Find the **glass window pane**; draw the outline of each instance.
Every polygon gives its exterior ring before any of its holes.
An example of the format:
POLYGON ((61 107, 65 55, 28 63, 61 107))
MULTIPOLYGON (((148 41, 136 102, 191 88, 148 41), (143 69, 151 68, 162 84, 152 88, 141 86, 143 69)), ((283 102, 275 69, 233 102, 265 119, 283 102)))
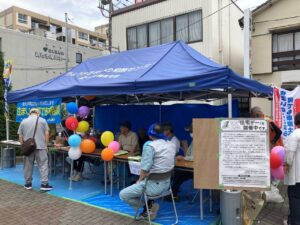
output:
POLYGON ((135 44, 137 44, 136 41, 137 43, 136 36, 136 28, 134 27, 127 30, 127 40, 128 46, 127 46, 129 50, 131 49, 135 49, 137 45, 135 44))
POLYGON ((165 43, 173 42, 174 40, 174 32, 173 27, 174 23, 173 22, 173 18, 169 18, 171 19, 166 19, 161 21, 161 36, 162 44, 165 43))
MULTIPOLYGON (((300 32, 296 32, 295 35, 295 41, 294 39, 295 43, 295 50, 300 50, 300 32)), ((296 59, 300 59, 300 54, 298 55, 295 56, 296 59)))
POLYGON ((181 40, 185 42, 188 42, 188 14, 176 17, 176 40, 181 40))
POLYGON ((153 22, 155 23, 150 23, 149 26, 149 46, 153 46, 161 44, 160 43, 160 22, 153 22))
POLYGON ((272 51, 273 53, 277 53, 278 51, 278 35, 277 34, 273 34, 272 39, 272 51))
POLYGON ((201 11, 197 11, 189 14, 189 40, 190 42, 194 41, 198 41, 202 40, 202 13, 201 11))
POLYGON ((143 48, 147 47, 147 25, 141 25, 143 26, 138 26, 137 29, 137 48, 143 48))
POLYGON ((278 52, 292 51, 293 49, 293 33, 288 33, 286 34, 282 34, 278 35, 278 52))

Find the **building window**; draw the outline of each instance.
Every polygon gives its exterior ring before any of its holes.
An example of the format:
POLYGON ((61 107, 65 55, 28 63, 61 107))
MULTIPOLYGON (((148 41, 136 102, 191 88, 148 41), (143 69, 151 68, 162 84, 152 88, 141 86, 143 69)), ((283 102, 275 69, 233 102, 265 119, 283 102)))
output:
POLYGON ((148 46, 147 43, 147 35, 148 37, 147 30, 147 25, 141 25, 143 26, 138 26, 136 31, 137 33, 137 48, 144 48, 148 46))
POLYGON ((28 18, 28 16, 27 15, 18 13, 18 22, 20 23, 27 24, 28 18))
POLYGON ((82 63, 82 53, 76 53, 76 63, 82 63))
POLYGON ((152 46, 159 45, 161 43, 160 38, 161 34, 160 21, 152 23, 149 24, 149 44, 150 48, 152 46))
POLYGON ((130 27, 127 31, 127 46, 128 50, 137 48, 137 39, 136 35, 137 37, 136 32, 137 28, 135 27, 131 28, 130 27))
POLYGON ((88 40, 88 34, 83 32, 78 32, 78 35, 79 39, 86 40, 88 40))
POLYGON ((292 31, 294 32, 278 33, 273 34, 272 39, 272 57, 273 71, 278 71, 291 70, 300 69, 300 31, 292 31))
POLYGON ((189 43, 193 42, 202 41, 202 11, 198 10, 193 12, 153 22, 134 27, 127 28, 127 50, 138 48, 149 47, 161 44, 172 42, 176 40, 181 40, 189 43))

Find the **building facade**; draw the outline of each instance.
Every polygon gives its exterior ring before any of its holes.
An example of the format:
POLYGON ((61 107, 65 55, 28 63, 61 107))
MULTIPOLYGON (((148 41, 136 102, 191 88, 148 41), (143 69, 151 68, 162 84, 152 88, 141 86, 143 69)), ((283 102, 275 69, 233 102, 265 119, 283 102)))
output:
POLYGON ((268 1, 253 12, 253 22, 252 43, 252 68, 253 78, 267 84, 291 89, 300 83, 300 78, 299 74, 300 70, 300 4, 298 0, 274 0, 272 1, 268 1))
POLYGON ((230 0, 218 0, 214 1, 208 0, 191 0, 187 1, 177 0, 145 0, 137 1, 133 5, 114 11, 112 15, 112 46, 119 46, 121 51, 152 46, 180 40, 184 41, 201 53, 213 60, 221 64, 229 66, 239 73, 243 72, 243 32, 240 28, 237 22, 243 15, 242 11, 230 0))
MULTIPOLYGON (((21 32, 5 28, 0 28, 0 49, 4 54, 4 58, 13 60, 12 86, 13 90, 26 88, 53 78, 65 72, 66 70, 66 43, 60 41, 52 40, 36 35, 21 32)), ((69 69, 75 66, 79 63, 89 58, 98 57, 104 54, 106 52, 98 50, 70 44, 68 48, 68 55, 69 61, 68 63, 69 69)))
POLYGON ((29 33, 48 38, 49 39, 61 41, 65 41, 67 33, 68 40, 69 43, 91 48, 98 49, 103 49, 106 43, 107 37, 106 35, 99 34, 98 32, 90 31, 71 24, 68 24, 67 32, 66 31, 65 22, 60 21, 53 18, 36 13, 25 9, 13 6, 1 12, 0 13, 0 26, 15 30, 18 30, 22 32, 29 33))
MULTIPOLYGON (((251 44, 252 78, 269 85, 273 85, 287 89, 291 89, 300 84, 300 13, 300 4, 299 0, 270 0, 257 8, 252 13, 253 28, 252 35, 251 44)), ((257 99, 253 101, 252 105, 258 105, 262 107, 266 114, 271 115, 272 103, 270 100, 257 99)))

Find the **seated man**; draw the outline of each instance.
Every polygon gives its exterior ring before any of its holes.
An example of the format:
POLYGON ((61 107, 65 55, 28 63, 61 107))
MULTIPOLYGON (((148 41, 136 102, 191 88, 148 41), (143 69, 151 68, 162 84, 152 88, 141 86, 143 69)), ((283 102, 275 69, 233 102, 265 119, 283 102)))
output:
MULTIPOLYGON (((193 174, 192 172, 176 170, 175 171, 172 184, 172 189, 174 197, 174 200, 179 200, 178 192, 179 192, 180 187, 184 182, 188 180, 193 179, 193 174)), ((192 141, 185 155, 185 156, 178 155, 176 158, 177 161, 181 161, 184 160, 189 161, 193 161, 193 143, 192 141)), ((193 138, 192 134, 193 130, 192 128, 192 124, 184 129, 188 132, 189 132, 191 137, 193 138)), ((170 201, 171 200, 171 196, 169 196, 165 199, 170 201)))
POLYGON ((164 130, 164 134, 168 139, 170 141, 175 144, 176 148, 176 155, 179 151, 180 147, 180 143, 178 139, 174 134, 173 127, 171 123, 165 123, 163 126, 164 130))
POLYGON ((120 135, 118 141, 120 144, 120 149, 123 150, 128 151, 130 155, 138 155, 140 151, 138 141, 138 137, 136 133, 131 131, 131 126, 130 122, 124 122, 120 124, 120 135))
MULTIPOLYGON (((175 145, 171 142, 165 140, 165 137, 162 133, 161 128, 158 124, 154 124, 149 127, 148 133, 149 137, 152 141, 152 142, 144 146, 143 151, 141 162, 141 170, 139 180, 134 184, 124 189, 120 193, 120 198, 131 206, 136 209, 138 208, 140 203, 140 199, 145 187, 148 194, 153 196, 158 195, 165 191, 169 188, 170 184, 170 179, 166 179, 158 182, 154 182, 150 180, 147 184, 147 188, 145 185, 146 178, 149 173, 164 173, 169 171, 174 168, 174 160, 176 152, 175 145)), ((159 206, 158 204, 153 204, 153 201, 149 202, 150 219, 155 219, 159 206)), ((146 208, 144 205, 144 211, 140 215, 140 219, 147 219, 148 217, 146 208)))

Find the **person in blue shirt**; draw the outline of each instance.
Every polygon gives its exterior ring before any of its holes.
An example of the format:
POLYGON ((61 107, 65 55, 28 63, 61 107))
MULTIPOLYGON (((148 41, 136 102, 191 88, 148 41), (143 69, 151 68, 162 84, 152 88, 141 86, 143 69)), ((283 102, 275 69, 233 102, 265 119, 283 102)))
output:
MULTIPOLYGON (((122 190, 119 195, 121 200, 127 203, 135 209, 139 207, 141 196, 145 187, 146 189, 147 194, 153 196, 158 195, 165 191, 169 188, 170 184, 170 179, 167 178, 158 182, 149 180, 146 188, 145 185, 148 174, 153 173, 164 173, 169 171, 174 168, 175 160, 176 148, 174 144, 166 139, 162 132, 161 126, 157 124, 154 124, 149 127, 148 131, 148 135, 151 141, 144 145, 143 150, 141 162, 141 168, 140 175, 138 181, 134 184, 122 190)), ((151 220, 155 219, 157 211, 159 210, 159 205, 154 203, 150 201, 149 206, 150 216, 151 220)), ((147 211, 145 205, 144 210, 140 215, 139 219, 147 219, 148 217, 147 211)))

